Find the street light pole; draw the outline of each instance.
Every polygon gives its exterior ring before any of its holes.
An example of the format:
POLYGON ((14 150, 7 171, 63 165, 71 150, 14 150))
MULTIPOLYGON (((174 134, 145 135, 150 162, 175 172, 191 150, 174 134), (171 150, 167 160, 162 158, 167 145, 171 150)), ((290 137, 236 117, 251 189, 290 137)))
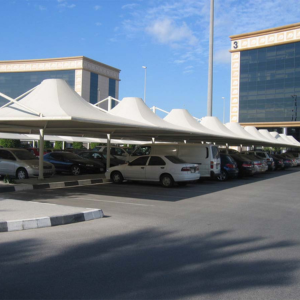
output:
POLYGON ((208 76, 208 89, 207 108, 207 116, 212 116, 212 106, 213 86, 213 46, 214 26, 214 0, 211 0, 210 19, 210 29, 209 48, 209 57, 208 76))
POLYGON ((225 97, 222 97, 223 101, 223 124, 225 124, 225 97))
POLYGON ((145 75, 144 90, 144 101, 146 104, 146 87, 147 73, 147 67, 145 66, 143 66, 141 67, 145 69, 145 75))

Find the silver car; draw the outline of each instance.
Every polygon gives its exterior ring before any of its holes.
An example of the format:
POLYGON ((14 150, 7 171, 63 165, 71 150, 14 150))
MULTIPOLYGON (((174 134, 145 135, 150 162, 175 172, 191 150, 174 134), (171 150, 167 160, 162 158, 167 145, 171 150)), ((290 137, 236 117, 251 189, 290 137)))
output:
MULTIPOLYGON (((39 174, 39 160, 31 153, 24 149, 2 148, 0 151, 0 175, 8 175, 14 177, 18 179, 25 179, 29 177, 37 177, 39 174)), ((44 176, 52 176, 55 172, 55 168, 53 164, 45 162, 43 167, 44 171, 44 176)))

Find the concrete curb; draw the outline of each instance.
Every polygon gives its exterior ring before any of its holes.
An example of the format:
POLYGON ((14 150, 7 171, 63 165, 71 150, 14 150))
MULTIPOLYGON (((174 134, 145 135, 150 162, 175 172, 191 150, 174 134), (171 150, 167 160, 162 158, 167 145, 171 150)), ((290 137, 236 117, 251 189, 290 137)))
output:
POLYGON ((61 182, 44 183, 38 184, 22 184, 11 186, 4 187, 0 187, 0 193, 14 192, 38 189, 52 189, 69 187, 80 186, 90 185, 94 184, 105 183, 110 182, 110 180, 101 178, 97 179, 87 179, 71 181, 61 182))
POLYGON ((104 215, 102 209, 92 209, 87 211, 71 214, 61 215, 48 217, 44 217, 29 219, 18 220, 6 221, 0 221, 0 232, 7 232, 25 230, 30 229, 43 228, 47 227, 63 225, 93 220, 96 219, 103 218, 104 215))

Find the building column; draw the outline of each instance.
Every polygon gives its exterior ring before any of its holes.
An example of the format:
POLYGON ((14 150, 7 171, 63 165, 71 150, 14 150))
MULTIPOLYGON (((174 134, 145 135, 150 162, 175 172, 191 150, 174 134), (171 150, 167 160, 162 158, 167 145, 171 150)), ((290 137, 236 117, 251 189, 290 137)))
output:
POLYGON ((287 135, 287 127, 285 127, 283 128, 282 129, 283 134, 287 135))

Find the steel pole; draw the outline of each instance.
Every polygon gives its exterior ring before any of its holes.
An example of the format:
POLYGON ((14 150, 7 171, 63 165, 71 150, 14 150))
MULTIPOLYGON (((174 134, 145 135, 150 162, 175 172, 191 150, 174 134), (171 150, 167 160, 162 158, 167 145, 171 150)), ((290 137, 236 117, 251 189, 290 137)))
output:
POLYGON ((39 131, 40 135, 39 133, 39 174, 38 178, 39 180, 43 180, 44 179, 43 172, 43 165, 44 147, 44 131, 45 130, 41 129, 39 131))
POLYGON ((209 48, 209 57, 208 76, 208 89, 207 108, 207 116, 212 116, 212 107, 213 87, 213 46, 214 26, 214 0, 211 0, 210 20, 210 29, 209 48))

